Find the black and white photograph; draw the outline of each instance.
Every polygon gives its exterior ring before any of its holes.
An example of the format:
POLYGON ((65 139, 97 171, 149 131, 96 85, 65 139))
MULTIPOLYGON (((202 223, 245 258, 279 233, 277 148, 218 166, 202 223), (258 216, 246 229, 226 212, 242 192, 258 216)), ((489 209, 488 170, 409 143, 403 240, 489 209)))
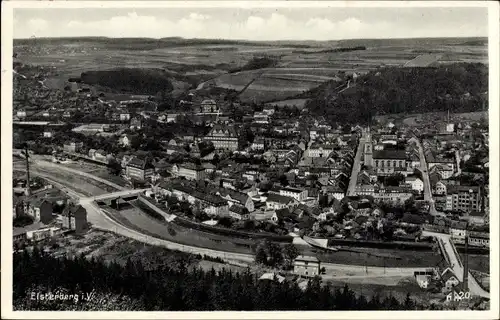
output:
MULTIPOLYGON (((307 318, 307 311, 322 311, 316 318, 334 319, 362 311, 355 317, 404 318, 426 311, 426 318, 458 318, 492 319, 498 317, 498 107, 498 3, 484 1, 446 2, 217 2, 13 1, 2 6, 2 318, 37 318, 37 312, 62 311, 65 317, 95 318, 88 311, 118 311, 132 318, 136 312, 160 312, 158 317, 173 318, 168 312, 185 311, 193 318, 206 316, 208 311, 245 311, 207 315, 245 319, 247 313, 271 311, 307 318)), ((43 313, 43 318, 54 318, 59 313, 43 313)))

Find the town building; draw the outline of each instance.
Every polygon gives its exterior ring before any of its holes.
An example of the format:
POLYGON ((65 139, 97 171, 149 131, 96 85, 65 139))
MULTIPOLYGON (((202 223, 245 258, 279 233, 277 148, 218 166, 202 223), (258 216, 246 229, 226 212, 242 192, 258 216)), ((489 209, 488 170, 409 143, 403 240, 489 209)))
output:
POLYGON ((74 233, 80 234, 85 233, 89 228, 87 220, 87 210, 80 205, 69 205, 63 210, 62 215, 62 226, 67 229, 76 231, 74 233))
POLYGON ((45 224, 50 223, 53 219, 52 204, 44 199, 35 199, 29 201, 28 208, 28 215, 32 217, 35 222, 41 222, 45 224))
POLYGON ((325 158, 329 156, 332 151, 333 151, 334 147, 333 145, 318 144, 314 144, 312 145, 311 145, 308 151, 308 153, 309 157, 314 158, 325 158))
POLYGON ((154 166, 150 161, 146 159, 142 159, 135 157, 127 163, 126 168, 126 174, 128 178, 142 182, 149 180, 153 176, 154 172, 154 166))
POLYGON ((305 200, 308 196, 308 192, 307 189, 301 189, 289 187, 284 187, 279 190, 279 195, 290 197, 300 202, 305 200))
POLYGON ((476 186, 452 185, 447 186, 446 207, 446 211, 460 211, 464 212, 477 211, 482 211, 482 196, 480 187, 476 186))
POLYGON ((406 188, 402 187, 395 187, 387 186, 380 189, 375 193, 373 195, 376 201, 396 204, 399 203, 403 203, 413 197, 413 193, 406 188))
POLYGON ((437 173, 443 178, 441 179, 448 179, 452 177, 454 173, 453 167, 449 165, 443 164, 436 164, 438 165, 434 165, 430 170, 430 174, 437 173))
POLYGON ((269 122, 269 116, 267 113, 263 112, 255 112, 254 115, 253 119, 255 123, 266 124, 270 123, 269 122))
POLYGON ((240 206, 247 209, 249 212, 253 212, 255 209, 254 203, 251 197, 244 193, 234 190, 226 188, 218 187, 212 185, 207 186, 207 193, 214 193, 224 199, 228 202, 230 209, 234 205, 240 206))
POLYGON ((447 186, 444 182, 440 181, 437 181, 434 186, 434 193, 438 195, 446 195, 447 191, 447 186))
POLYGON ((412 190, 415 190, 419 192, 423 192, 424 188, 424 186, 423 182, 420 178, 416 177, 406 177, 405 179, 405 183, 411 185, 412 190))
POLYGON ((120 136, 119 140, 119 144, 125 147, 131 146, 130 145, 132 140, 130 136, 126 134, 124 134, 120 136))
POLYGON ((13 243, 21 244, 28 242, 38 242, 53 237, 60 229, 54 226, 43 226, 45 225, 39 222, 38 223, 34 223, 28 226, 20 228, 13 228, 13 243))
POLYGON ((468 241, 469 245, 473 246, 482 247, 488 247, 489 249, 490 240, 489 233, 484 232, 480 232, 470 231, 468 235, 468 241))
POLYGON ((204 140, 212 142, 216 150, 217 149, 236 151, 239 147, 238 136, 233 126, 224 125, 220 124, 215 124, 208 134, 204 139, 204 140))
POLYGON ((184 163, 182 164, 175 164, 172 168, 172 174, 175 176, 183 177, 187 179, 196 180, 204 180, 206 176, 206 172, 204 167, 193 163, 184 163))
POLYGON ((449 291, 450 290, 452 290, 455 286, 459 285, 460 282, 458 278, 455 274, 450 268, 446 268, 443 272, 442 271, 441 278, 444 283, 445 288, 449 291))
POLYGON ((269 194, 266 200, 266 208, 269 209, 277 210, 296 205, 297 201, 294 199, 290 197, 285 196, 274 193, 269 193, 269 194))
POLYGON ((160 186, 161 193, 174 196, 181 200, 185 200, 194 205, 197 201, 202 205, 203 211, 212 216, 225 216, 229 215, 229 207, 227 201, 219 196, 213 194, 209 194, 195 189, 187 185, 179 183, 172 185, 161 183, 160 186))
POLYGON ((428 160, 427 158, 428 168, 430 172, 434 166, 442 165, 443 166, 449 166, 452 172, 456 172, 456 160, 453 158, 435 157, 432 152, 427 152, 428 160))
POLYGON ((120 113, 119 117, 120 121, 129 121, 130 119, 131 118, 129 113, 120 113))
POLYGON ((109 124, 108 124, 89 123, 91 124, 85 124, 78 127, 72 129, 73 132, 76 132, 84 134, 94 134, 99 133, 108 132, 112 131, 113 127, 109 124))
POLYGON ((200 104, 200 113, 215 113, 219 112, 219 109, 216 101, 211 99, 206 99, 208 100, 203 100, 200 104))
POLYGON ((320 262, 317 257, 311 256, 300 255, 294 259, 294 273, 303 276, 308 277, 312 277, 316 276, 320 274, 320 262))
POLYGON ((27 114, 28 113, 24 110, 18 110, 16 114, 18 118, 26 118, 27 114))
POLYGON ((405 151, 401 150, 382 150, 380 151, 375 151, 373 154, 373 163, 378 175, 391 175, 397 172, 406 171, 406 155, 405 151))
POLYGON ((64 152, 75 153, 80 153, 83 148, 83 142, 70 142, 66 144, 63 144, 63 150, 64 152))
POLYGON ((232 205, 230 206, 229 207, 229 216, 235 219, 240 220, 247 220, 249 215, 249 214, 248 210, 244 207, 239 205, 232 205))
POLYGON ((451 221, 449 231, 452 240, 458 243, 464 243, 465 241, 467 223, 466 222, 458 221, 451 221))
POLYGON ((265 148, 265 144, 264 139, 260 138, 255 138, 251 146, 251 149, 254 150, 264 150, 265 148))

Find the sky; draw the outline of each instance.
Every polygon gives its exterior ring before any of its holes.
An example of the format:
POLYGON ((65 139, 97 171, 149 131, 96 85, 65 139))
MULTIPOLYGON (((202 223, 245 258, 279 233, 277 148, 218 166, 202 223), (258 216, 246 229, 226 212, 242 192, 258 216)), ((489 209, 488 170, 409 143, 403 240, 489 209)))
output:
POLYGON ((461 37, 488 36, 487 8, 407 8, 368 8, 364 7, 352 8, 325 7, 321 8, 179 8, 60 8, 14 9, 14 38, 99 36, 114 37, 141 37, 158 38, 167 37, 202 38, 256 40, 331 40, 373 38, 461 37))

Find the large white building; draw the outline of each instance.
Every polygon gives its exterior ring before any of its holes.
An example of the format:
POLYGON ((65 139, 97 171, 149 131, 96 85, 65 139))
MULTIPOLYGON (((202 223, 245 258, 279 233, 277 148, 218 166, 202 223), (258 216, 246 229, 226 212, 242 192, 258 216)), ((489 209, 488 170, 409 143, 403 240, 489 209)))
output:
POLYGON ((290 197, 298 201, 303 201, 308 197, 308 193, 307 189, 304 190, 296 188, 289 187, 285 187, 281 189, 280 189, 279 193, 280 195, 290 197))
POLYGON ((206 175, 205 172, 205 168, 201 166, 196 165, 192 163, 185 163, 181 164, 175 164, 172 168, 172 172, 174 176, 178 176, 183 177, 187 179, 194 180, 204 180, 206 175))
POLYGON ((299 275, 308 277, 312 277, 316 276, 320 274, 320 262, 317 257, 312 256, 308 256, 300 255, 294 260, 294 273, 299 275))
POLYGON ((238 136, 233 126, 222 125, 217 123, 210 131, 207 136, 205 136, 204 140, 212 142, 216 149, 220 149, 234 151, 238 150, 239 145, 238 140, 238 136))
POLYGON ((405 183, 411 185, 412 190, 416 190, 420 192, 422 192, 424 189, 424 184, 422 180, 420 178, 416 177, 406 177, 405 179, 405 183))

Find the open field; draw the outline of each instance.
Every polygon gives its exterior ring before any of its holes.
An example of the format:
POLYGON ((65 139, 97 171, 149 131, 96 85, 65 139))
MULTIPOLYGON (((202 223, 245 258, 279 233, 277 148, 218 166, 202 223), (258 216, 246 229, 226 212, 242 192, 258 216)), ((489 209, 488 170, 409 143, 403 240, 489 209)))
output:
POLYGON ((404 64, 405 67, 425 67, 429 66, 433 64, 442 58, 444 56, 441 54, 425 54, 419 56, 414 59, 411 60, 404 64))
POLYGON ((283 100, 287 99, 296 95, 304 91, 302 90, 270 90, 264 91, 262 90, 249 88, 242 93, 239 97, 241 101, 248 103, 254 102, 258 103, 262 102, 283 100))
POLYGON ((170 39, 160 40, 150 39, 114 40, 105 39, 88 38, 79 40, 61 39, 52 41, 28 40, 16 41, 15 50, 19 55, 19 60, 25 63, 50 67, 53 74, 45 83, 49 87, 61 89, 66 86, 68 77, 78 77, 83 72, 116 68, 146 68, 167 70, 178 83, 174 83, 175 90, 184 90, 195 81, 195 86, 212 78, 217 86, 230 89, 241 90, 253 80, 258 72, 254 70, 227 75, 228 70, 243 66, 254 57, 266 55, 280 56, 276 68, 261 69, 265 73, 240 96, 244 102, 264 102, 274 100, 286 100, 305 90, 319 86, 322 82, 338 76, 340 72, 353 72, 364 73, 384 66, 425 65, 434 62, 441 64, 460 62, 478 62, 487 63, 487 47, 485 39, 466 41, 468 39, 440 39, 350 40, 319 42, 248 42, 209 40, 170 39), (329 52, 324 50, 353 46, 365 46, 366 50, 342 52, 329 52), (181 79, 190 76, 189 84, 181 79))

